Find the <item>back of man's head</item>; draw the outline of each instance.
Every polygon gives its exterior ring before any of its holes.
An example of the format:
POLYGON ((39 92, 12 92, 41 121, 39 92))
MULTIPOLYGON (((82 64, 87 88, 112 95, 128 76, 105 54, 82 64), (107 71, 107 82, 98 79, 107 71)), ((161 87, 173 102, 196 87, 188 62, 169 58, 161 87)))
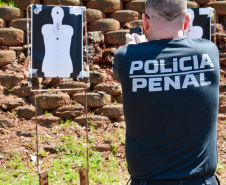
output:
POLYGON ((183 20, 185 17, 187 9, 187 0, 146 0, 146 8, 145 6, 146 12, 151 18, 156 20, 156 18, 158 22, 160 19, 166 21, 173 21, 177 19, 183 20))

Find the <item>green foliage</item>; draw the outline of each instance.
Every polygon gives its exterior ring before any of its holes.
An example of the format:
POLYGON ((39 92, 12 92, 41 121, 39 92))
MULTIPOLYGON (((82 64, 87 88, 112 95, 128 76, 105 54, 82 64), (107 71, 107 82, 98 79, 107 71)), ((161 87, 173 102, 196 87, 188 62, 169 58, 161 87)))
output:
POLYGON ((113 103, 116 104, 119 102, 115 99, 113 99, 113 103))
POLYGON ((220 172, 225 172, 226 171, 226 167, 225 169, 226 166, 224 166, 219 162, 218 162, 217 166, 217 170, 222 171, 220 172))
POLYGON ((50 114, 52 113, 47 110, 45 110, 44 114, 45 116, 52 115, 50 114))
POLYGON ((7 5, 15 7, 15 4, 13 0, 9 0, 11 1, 7 0, 3 1, 4 0, 0 0, 0 5, 7 5))

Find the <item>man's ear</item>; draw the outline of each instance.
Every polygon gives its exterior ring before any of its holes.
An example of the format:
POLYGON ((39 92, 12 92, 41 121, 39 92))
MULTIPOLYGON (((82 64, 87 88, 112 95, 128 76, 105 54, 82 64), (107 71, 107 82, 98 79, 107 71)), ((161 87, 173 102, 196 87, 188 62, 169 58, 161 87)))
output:
POLYGON ((145 31, 146 32, 149 28, 150 24, 149 26, 149 22, 147 16, 143 13, 142 15, 143 27, 145 31))
POLYGON ((184 30, 186 30, 189 24, 191 17, 192 16, 188 13, 187 13, 185 18, 184 25, 184 30))

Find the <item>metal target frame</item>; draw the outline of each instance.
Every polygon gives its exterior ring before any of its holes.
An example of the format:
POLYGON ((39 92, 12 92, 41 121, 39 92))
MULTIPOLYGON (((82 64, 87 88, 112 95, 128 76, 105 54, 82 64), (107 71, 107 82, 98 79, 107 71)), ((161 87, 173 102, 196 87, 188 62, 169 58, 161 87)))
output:
MULTIPOLYGON (((79 170, 80 178, 80 184, 87 185, 89 184, 88 176, 89 168, 89 156, 88 158, 89 150, 89 146, 88 142, 89 138, 88 134, 88 130, 87 101, 87 92, 90 86, 89 64, 88 53, 89 55, 88 48, 88 39, 87 28, 86 11, 86 7, 82 6, 62 6, 60 0, 59 1, 60 5, 56 5, 54 6, 67 7, 71 8, 72 7, 79 8, 83 9, 82 14, 83 12, 82 18, 83 16, 82 25, 83 27, 81 31, 85 33, 80 36, 86 35, 85 36, 85 54, 81 59, 82 65, 82 69, 80 78, 88 77, 87 87, 86 88, 82 88, 60 89, 52 89, 50 90, 56 91, 70 91, 79 90, 79 91, 83 90, 85 93, 85 100, 86 98, 85 104, 86 124, 85 123, 86 131, 86 160, 87 168, 79 170), (86 71, 82 70, 85 68, 83 66, 84 58, 86 58, 86 71)), ((32 81, 31 83, 32 75, 32 58, 31 54, 32 45, 30 43, 30 36, 29 34, 31 29, 31 38, 32 38, 32 30, 31 28, 33 24, 31 20, 31 26, 29 23, 29 10, 32 10, 33 3, 27 7, 27 42, 28 46, 27 51, 27 55, 29 74, 29 86, 32 92, 34 92, 35 108, 35 120, 36 124, 35 128, 36 134, 36 156, 37 154, 36 162, 37 172, 39 179, 39 184, 42 185, 48 185, 48 173, 46 172, 41 172, 39 162, 39 152, 38 131, 37 110, 37 93, 40 92, 48 92, 49 90, 50 89, 32 89, 32 81)), ((41 82, 42 78, 38 77, 39 85, 41 82)), ((82 53, 83 51, 83 43, 82 45, 82 53)), ((37 5, 40 6, 46 6, 44 5, 37 5)), ((32 16, 32 11, 31 13, 31 18, 32 16)), ((63 77, 58 77, 61 78, 63 77)))
MULTIPOLYGON (((203 7, 199 8, 187 8, 192 10, 195 11, 199 10, 197 11, 199 11, 199 15, 207 15, 208 18, 210 18, 210 23, 209 21, 210 27, 207 29, 210 29, 209 32, 210 32, 209 34, 209 38, 208 40, 212 41, 211 40, 211 34, 212 36, 211 31, 211 17, 214 16, 214 42, 216 45, 216 12, 214 8, 208 7, 203 7)), ((189 38, 188 36, 184 38, 189 38)), ((185 34, 186 29, 184 32, 185 34)), ((188 30, 190 29, 188 28, 187 28, 188 30)), ((208 38, 204 38, 206 39, 208 38)))

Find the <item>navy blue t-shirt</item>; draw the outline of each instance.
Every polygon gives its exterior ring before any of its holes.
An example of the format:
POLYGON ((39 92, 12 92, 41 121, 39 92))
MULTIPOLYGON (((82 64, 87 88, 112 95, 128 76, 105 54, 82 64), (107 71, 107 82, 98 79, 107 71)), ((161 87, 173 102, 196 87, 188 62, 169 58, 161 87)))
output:
POLYGON ((215 172, 218 158, 217 149, 217 130, 216 126, 218 110, 219 83, 220 79, 219 66, 219 53, 217 47, 210 41, 203 39, 174 38, 170 39, 156 40, 134 45, 127 45, 120 48, 115 55, 114 60, 113 67, 115 74, 119 76, 122 85, 124 113, 126 124, 126 156, 129 172, 134 178, 141 179, 174 179, 187 178, 198 175, 213 175, 215 172))

